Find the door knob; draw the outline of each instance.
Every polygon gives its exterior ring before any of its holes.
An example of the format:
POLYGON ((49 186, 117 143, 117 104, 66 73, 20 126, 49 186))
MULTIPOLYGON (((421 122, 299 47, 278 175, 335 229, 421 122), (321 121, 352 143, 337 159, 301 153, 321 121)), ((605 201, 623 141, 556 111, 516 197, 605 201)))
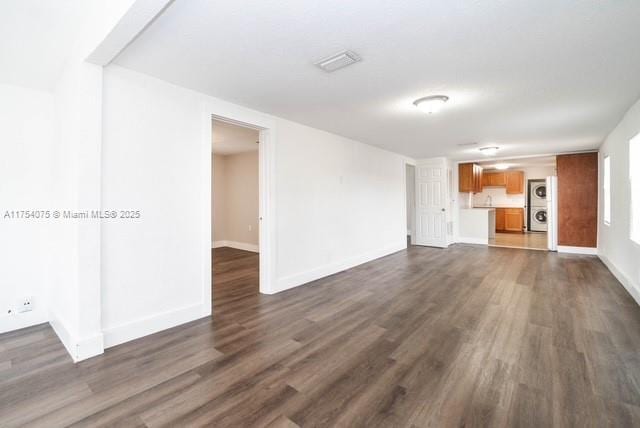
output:
POLYGON ((447 210, 444 208, 442 208, 441 211, 444 212, 447 210))

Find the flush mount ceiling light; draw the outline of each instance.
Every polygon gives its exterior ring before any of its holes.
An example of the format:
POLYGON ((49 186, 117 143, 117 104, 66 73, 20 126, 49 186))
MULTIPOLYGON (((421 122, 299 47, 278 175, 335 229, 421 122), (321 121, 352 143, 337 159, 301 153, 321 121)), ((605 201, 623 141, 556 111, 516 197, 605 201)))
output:
POLYGON ((510 166, 509 164, 501 163, 502 164, 498 164, 494 165, 494 168, 498 170, 505 170, 509 168, 510 166))
POLYGON ((428 114, 437 113, 444 105, 448 101, 449 97, 442 95, 436 95, 420 98, 413 102, 415 106, 424 112, 428 114))
POLYGON ((488 147, 484 147, 479 149, 483 155, 490 156, 494 156, 496 155, 499 148, 496 146, 490 146, 488 147))

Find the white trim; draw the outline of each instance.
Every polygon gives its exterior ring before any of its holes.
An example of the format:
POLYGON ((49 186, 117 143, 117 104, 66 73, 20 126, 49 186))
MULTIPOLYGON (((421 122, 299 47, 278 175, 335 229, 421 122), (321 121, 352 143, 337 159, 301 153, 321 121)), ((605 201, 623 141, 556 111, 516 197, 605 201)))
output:
POLYGON ((203 103, 202 112, 203 119, 201 125, 201 131, 202 143, 200 149, 201 171, 202 169, 201 182, 202 193, 200 198, 202 205, 200 210, 203 214, 201 218, 202 222, 201 227, 201 254, 203 255, 201 259, 201 282, 202 286, 201 293, 203 308, 207 308, 207 312, 200 315, 204 316, 211 315, 212 304, 205 304, 212 301, 212 256, 211 258, 213 220, 212 209, 212 179, 213 175, 212 136, 211 130, 212 124, 209 109, 205 103, 203 103))
POLYGON ((362 254, 343 261, 332 263, 316 268, 307 271, 294 274, 281 278, 277 282, 277 289, 267 294, 273 294, 293 288, 298 286, 354 267, 359 265, 402 250, 407 249, 406 237, 403 241, 396 244, 391 244, 378 250, 373 251, 362 254))
POLYGON ((105 348, 111 347, 167 329, 208 316, 203 314, 210 313, 211 304, 202 303, 162 313, 110 328, 104 330, 104 342, 105 348), (208 311, 203 305, 209 307, 208 311))
POLYGON ((459 237, 457 240, 458 243, 473 244, 484 245, 488 245, 488 238, 475 238, 459 237))
POLYGON ((120 17, 107 35, 96 47, 88 57, 86 61, 102 66, 106 66, 134 40, 166 9, 172 0, 136 0, 129 6, 124 15, 120 17))
POLYGON ((562 246, 558 245, 556 250, 560 253, 578 254, 589 255, 598 255, 597 248, 591 247, 584 247, 566 246, 562 246))
POLYGON ((593 153, 597 153, 600 149, 587 149, 585 150, 571 151, 534 154, 514 156, 487 157, 464 160, 458 159, 453 161, 456 165, 462 163, 466 163, 494 161, 524 159, 542 157, 556 156, 561 155, 580 154, 593 153))
POLYGON ((71 357, 74 362, 78 362, 104 353, 104 335, 100 333, 90 337, 84 338, 78 338, 73 335, 63 321, 52 312, 49 314, 50 318, 49 323, 71 357))
POLYGON ((53 313, 50 313, 50 319, 49 323, 66 349, 69 354, 72 358, 74 362, 76 361, 75 356, 75 350, 76 346, 75 341, 65 325, 65 323, 53 313))
POLYGON ((635 283, 627 276, 618 269, 606 256, 602 254, 598 254, 599 258, 614 276, 624 287, 634 299, 639 306, 640 304, 640 284, 635 283))
POLYGON ((79 339, 76 344, 76 355, 75 362, 81 361, 104 353, 104 335, 100 333, 93 336, 87 338, 79 339))
POLYGON ((259 245, 234 241, 222 240, 220 241, 216 241, 212 243, 212 248, 228 247, 246 251, 254 252, 259 253, 259 245))
POLYGON ((276 120, 262 113, 242 107, 221 100, 209 99, 203 103, 201 152, 203 160, 207 164, 203 167, 202 186, 204 193, 201 198, 202 226, 202 292, 205 302, 211 302, 211 237, 211 176, 212 171, 211 162, 212 118, 259 130, 259 238, 260 266, 259 270, 260 280, 259 288, 261 293, 272 294, 275 286, 276 246, 276 209, 274 201, 276 200, 275 170, 276 136, 276 120))
POLYGON ((276 137, 277 133, 275 122, 268 121, 259 134, 259 219, 259 251, 260 255, 259 262, 259 289, 261 293, 271 294, 275 286, 277 245, 276 214, 276 181, 275 177, 276 169, 276 137))

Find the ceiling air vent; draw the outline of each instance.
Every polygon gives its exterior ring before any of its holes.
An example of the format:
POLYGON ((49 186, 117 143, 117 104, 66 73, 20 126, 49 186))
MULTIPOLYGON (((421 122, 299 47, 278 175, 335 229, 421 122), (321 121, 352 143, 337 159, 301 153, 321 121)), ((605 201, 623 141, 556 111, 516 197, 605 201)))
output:
POLYGON ((355 63, 361 61, 361 58, 355 53, 349 50, 345 50, 335 54, 316 62, 315 65, 326 72, 330 73, 355 63))

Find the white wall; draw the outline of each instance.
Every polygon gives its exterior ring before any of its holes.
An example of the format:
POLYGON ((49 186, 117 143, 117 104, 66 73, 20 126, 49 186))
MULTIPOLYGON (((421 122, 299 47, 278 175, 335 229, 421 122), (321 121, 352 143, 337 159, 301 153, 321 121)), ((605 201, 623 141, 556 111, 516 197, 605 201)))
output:
MULTIPOLYGON (((603 221, 603 201, 599 202, 598 253, 601 258, 640 304, 640 246, 630 239, 630 207, 631 193, 629 177, 629 140, 640 132, 640 100, 626 114, 622 120, 608 136, 599 151, 599 182, 601 187, 603 182, 602 174, 604 169, 602 163, 605 156, 610 156, 611 168, 611 225, 605 225, 603 221)), ((601 199, 604 192, 599 192, 601 199)))
POLYGON ((102 204, 105 209, 122 209, 141 210, 141 219, 104 221, 102 227, 102 325, 107 347, 171 325, 200 317, 211 303, 201 300, 201 217, 207 215, 201 208, 201 126, 202 104, 199 94, 113 66, 105 69, 104 94, 102 204))
MULTIPOLYGON (((229 246, 247 250, 258 251, 259 237, 259 161, 258 150, 226 155, 214 155, 213 188, 212 206, 213 212, 213 232, 214 246, 229 246)), ((255 140, 259 139, 256 132, 255 140)))
MULTIPOLYGON (((208 104, 225 105, 232 111, 262 115, 117 66, 108 66, 104 75, 103 207, 141 209, 143 218, 133 222, 104 222, 102 237, 102 317, 106 347, 205 315, 211 305, 202 289, 204 264, 201 242, 209 239, 210 230, 202 225, 210 221, 210 212, 205 212, 210 192, 209 158, 210 148, 203 136, 203 108, 208 104)), ((276 244, 275 291, 286 289, 406 247, 404 157, 322 131, 272 117, 276 147, 275 164, 276 244)))
MULTIPOLYGON (((84 211, 101 210, 101 195, 103 79, 103 67, 85 61, 90 53, 109 35, 132 5, 135 0, 118 0, 107 2, 94 2, 77 18, 84 21, 77 43, 70 52, 53 88, 55 116, 55 156, 51 157, 53 193, 58 210, 84 211)), ((49 261, 50 297, 50 308, 49 321, 73 359, 77 361, 102 353, 104 349, 101 318, 101 221, 96 219, 59 221, 51 231, 51 256, 49 261)))
POLYGON ((54 121, 53 98, 50 93, 0 84, 0 175, 0 332, 16 329, 48 321, 47 293, 48 271, 48 237, 51 221, 5 218, 6 212, 16 210, 51 210, 51 158, 53 154, 53 125, 54 121), (33 296, 34 311, 20 314, 15 312, 18 299, 33 296))
POLYGON ((278 120, 276 172, 277 203, 277 286, 280 290, 301 284, 406 247, 405 157, 339 136, 284 120, 278 120))
MULTIPOLYGON (((479 193, 473 194, 473 206, 485 206, 487 203, 487 197, 491 196, 493 206, 524 207, 526 199, 526 193, 520 194, 506 194, 506 188, 502 187, 483 187, 483 191, 479 193)), ((525 193, 526 191, 526 180, 525 182, 525 193)))
MULTIPOLYGON (((75 58, 69 60, 53 91, 55 112, 55 155, 51 158, 54 210, 77 212, 100 209, 101 142, 102 136, 102 68, 75 58)), ((59 218, 51 232, 50 284, 50 323, 75 361, 101 353, 103 349, 100 319, 100 221, 93 219, 72 220, 59 218)))

